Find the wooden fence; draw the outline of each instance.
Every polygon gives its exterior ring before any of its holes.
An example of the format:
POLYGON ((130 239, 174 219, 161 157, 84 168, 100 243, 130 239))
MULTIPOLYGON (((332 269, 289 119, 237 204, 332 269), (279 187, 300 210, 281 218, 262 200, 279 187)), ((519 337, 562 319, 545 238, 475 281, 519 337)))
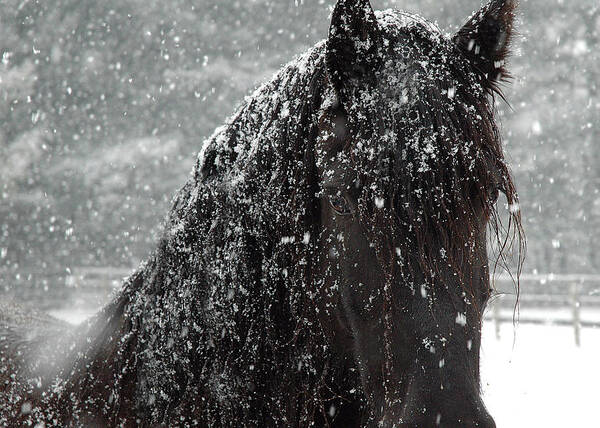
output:
POLYGON ((486 314, 486 319, 493 320, 497 337, 499 336, 501 323, 509 323, 563 325, 572 326, 576 345, 581 346, 581 328, 586 327, 600 327, 600 275, 576 274, 523 274, 520 278, 520 292, 518 296, 518 306, 516 306, 517 296, 514 280, 507 276, 502 275, 495 278, 494 285, 499 294, 490 302, 489 309, 486 314))

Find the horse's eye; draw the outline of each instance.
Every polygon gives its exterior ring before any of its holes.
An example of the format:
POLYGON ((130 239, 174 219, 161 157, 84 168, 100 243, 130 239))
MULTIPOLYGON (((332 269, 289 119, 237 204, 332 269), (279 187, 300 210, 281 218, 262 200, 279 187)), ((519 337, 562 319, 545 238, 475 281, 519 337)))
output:
POLYGON ((338 215, 348 215, 351 213, 349 205, 345 197, 338 195, 330 195, 329 200, 330 204, 334 210, 338 215))

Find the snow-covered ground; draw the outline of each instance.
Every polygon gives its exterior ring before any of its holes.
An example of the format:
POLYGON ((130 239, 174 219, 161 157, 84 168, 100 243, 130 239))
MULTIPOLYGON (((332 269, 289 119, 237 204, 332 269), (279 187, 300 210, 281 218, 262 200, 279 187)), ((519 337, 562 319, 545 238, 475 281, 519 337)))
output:
POLYGON ((511 324, 501 324, 500 340, 496 340, 493 323, 487 322, 484 328, 482 347, 482 382, 485 403, 496 421, 498 428, 600 428, 600 329, 586 328, 581 329, 581 347, 576 347, 572 327, 537 325, 518 325, 515 330, 511 324))
MULTIPOLYGON (((500 324, 500 338, 496 339, 494 322, 487 321, 484 326, 482 346, 482 385, 485 403, 496 421, 498 428, 600 428, 600 329, 586 328, 581 329, 581 347, 576 346, 572 327, 520 324, 515 329, 511 323, 500 324)), ((94 309, 82 310, 65 309, 51 312, 54 316, 78 324, 92 314, 94 309)))
POLYGON ((49 314, 57 318, 68 322, 72 324, 77 325, 81 323, 88 318, 95 314, 99 309, 92 309, 87 307, 85 308, 75 308, 71 309, 67 308, 57 309, 49 311, 49 314))

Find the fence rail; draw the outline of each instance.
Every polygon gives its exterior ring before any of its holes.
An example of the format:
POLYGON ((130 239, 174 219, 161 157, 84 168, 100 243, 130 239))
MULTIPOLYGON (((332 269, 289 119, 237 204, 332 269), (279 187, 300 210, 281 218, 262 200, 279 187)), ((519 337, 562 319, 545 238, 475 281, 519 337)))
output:
POLYGON ((515 315, 517 296, 514 279, 504 275, 491 279, 500 295, 490 303, 491 309, 485 317, 494 321, 496 334, 499 337, 500 325, 507 322, 516 322, 526 324, 544 324, 572 326, 576 345, 581 346, 581 328, 586 327, 600 327, 600 275, 580 274, 524 274, 519 278, 520 290, 518 297, 519 307, 519 316, 515 315), (542 308, 546 310, 543 316, 535 316, 534 311, 542 308))

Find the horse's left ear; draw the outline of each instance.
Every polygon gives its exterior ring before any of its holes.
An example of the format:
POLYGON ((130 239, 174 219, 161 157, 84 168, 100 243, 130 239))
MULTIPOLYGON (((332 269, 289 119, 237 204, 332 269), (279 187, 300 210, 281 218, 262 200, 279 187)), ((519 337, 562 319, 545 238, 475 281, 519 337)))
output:
POLYGON ((517 0, 492 0, 485 6, 472 16, 466 24, 458 31, 453 40, 472 65, 476 73, 480 74, 484 87, 488 90, 493 91, 500 80, 509 76, 505 66, 509 51, 513 28, 517 0))
POLYGON ((344 89, 363 81, 372 79, 379 64, 381 37, 379 28, 375 14, 368 0, 338 0, 333 12, 327 44, 327 69, 332 82, 343 97, 344 89))

